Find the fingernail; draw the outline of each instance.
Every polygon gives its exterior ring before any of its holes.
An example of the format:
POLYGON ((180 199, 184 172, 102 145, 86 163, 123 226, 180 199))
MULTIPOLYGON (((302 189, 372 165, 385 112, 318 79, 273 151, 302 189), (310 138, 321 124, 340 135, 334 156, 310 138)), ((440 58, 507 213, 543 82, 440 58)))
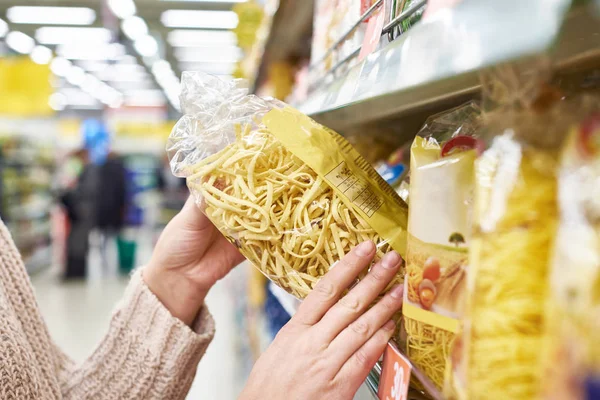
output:
POLYGON ((382 262, 382 266, 387 269, 395 269, 398 265, 401 259, 400 255, 397 252, 393 251, 388 253, 383 257, 382 262))
POLYGON ((394 321, 392 320, 390 320, 383 326, 384 330, 388 331, 392 331, 394 330, 396 325, 394 321))
POLYGON ((398 299, 402 297, 403 295, 404 290, 404 286, 402 285, 395 285, 390 291, 390 295, 394 298, 398 299))
POLYGON ((356 247, 356 254, 360 257, 364 257, 369 255, 373 252, 374 246, 373 242, 371 241, 365 241, 356 247))

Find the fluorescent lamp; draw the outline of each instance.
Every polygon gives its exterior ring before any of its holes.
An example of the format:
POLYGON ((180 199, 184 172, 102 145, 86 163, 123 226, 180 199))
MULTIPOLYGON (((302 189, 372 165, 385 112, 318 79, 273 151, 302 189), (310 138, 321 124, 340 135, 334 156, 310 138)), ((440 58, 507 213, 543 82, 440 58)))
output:
POLYGON ((35 6, 14 6, 7 9, 7 17, 11 22, 19 24, 60 25, 91 25, 96 19, 96 14, 93 9, 84 7, 57 7, 35 6))
POLYGON ((48 64, 52 60, 53 54, 49 48, 44 46, 39 45, 34 47, 30 54, 32 61, 38 64, 48 64))
POLYGON ((101 106, 96 98, 90 94, 76 88, 65 88, 56 94, 62 95, 65 100, 65 105, 75 108, 92 109, 96 109, 101 108, 101 106))
POLYGON ((172 2, 188 2, 192 3, 196 2, 203 3, 242 3, 247 1, 249 0, 161 0, 159 1, 172 2))
POLYGON ((97 74, 97 77, 105 81, 118 82, 140 82, 149 79, 149 75, 146 71, 145 68, 138 64, 115 64, 101 71, 97 74))
POLYGON ((97 92, 102 86, 102 82, 92 75, 88 74, 86 74, 85 78, 81 84, 80 87, 85 91, 91 94, 93 94, 97 92))
POLYGON ((0 37, 4 37, 9 32, 9 28, 7 23, 4 20, 0 19, 0 37))
POLYGON ((234 33, 229 31, 207 30, 183 30, 179 29, 177 30, 173 30, 168 34, 167 39, 171 46, 176 47, 196 46, 221 45, 233 45, 238 42, 234 33))
POLYGON ((52 109, 56 111, 60 111, 64 110, 67 104, 67 98, 64 94, 60 93, 53 93, 49 98, 49 105, 52 109))
POLYGON ((242 51, 239 47, 233 46, 222 46, 218 47, 213 46, 209 47, 194 47, 178 48, 174 50, 174 54, 177 59, 182 62, 232 62, 234 63, 242 59, 243 55, 242 51))
POLYGON ((50 64, 50 68, 52 72, 56 75, 60 77, 65 77, 68 73, 72 67, 72 63, 68 60, 64 58, 60 57, 55 57, 50 64))
POLYGON ((180 70, 185 71, 202 71, 209 74, 220 75, 228 75, 233 73, 236 67, 235 63, 209 63, 202 62, 200 63, 180 63, 180 70))
POLYGON ((38 42, 44 44, 59 44, 84 43, 88 45, 93 44, 109 43, 113 37, 111 33, 107 28, 85 27, 42 27, 36 30, 35 38, 38 42))
POLYGON ((11 31, 6 37, 6 43, 10 48, 19 53, 28 54, 32 51, 35 46, 35 42, 33 38, 21 32, 17 31, 11 31))
POLYGON ((72 66, 68 72, 66 76, 67 81, 71 84, 77 86, 81 85, 84 81, 86 77, 86 75, 85 71, 81 68, 76 66, 72 66))
POLYGON ((235 28, 238 23, 238 16, 232 11, 220 11, 198 10, 167 10, 162 13, 161 20, 164 26, 169 27, 196 28, 231 29, 235 28))
POLYGON ((127 53, 123 45, 116 43, 109 44, 98 46, 87 46, 83 43, 76 43, 78 44, 61 45, 57 47, 56 52, 62 57, 73 60, 93 60, 98 61, 111 60, 115 60, 127 53))
POLYGON ((145 35, 134 42, 134 47, 138 54, 144 57, 152 57, 158 53, 158 46, 157 42, 153 37, 149 35, 145 35))
POLYGON ((132 16, 122 21, 121 27, 124 34, 130 39, 134 41, 148 34, 148 27, 145 21, 141 18, 137 16, 132 16))
POLYGON ((108 0, 108 6, 115 16, 121 19, 124 19, 133 16, 137 12, 135 4, 133 0, 108 0))
POLYGON ((82 60, 84 61, 79 61, 78 60, 77 65, 81 67, 88 72, 99 72, 105 70, 109 65, 108 63, 100 61, 96 61, 82 60))

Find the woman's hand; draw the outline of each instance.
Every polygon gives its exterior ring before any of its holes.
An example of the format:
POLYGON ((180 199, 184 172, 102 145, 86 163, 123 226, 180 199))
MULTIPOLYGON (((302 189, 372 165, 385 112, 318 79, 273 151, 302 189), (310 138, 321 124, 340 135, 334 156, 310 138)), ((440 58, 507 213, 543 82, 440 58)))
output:
POLYGON ((190 326, 194 321, 210 288, 219 280, 226 276, 229 271, 244 259, 237 249, 223 237, 209 220, 198 208, 190 196, 181 212, 170 222, 162 233, 154 250, 150 263, 144 270, 143 274, 144 280, 150 289, 173 315, 190 326))
POLYGON ((317 285, 302 303, 297 313, 279 333, 272 344, 256 363, 240 399, 246 400, 267 399, 273 400, 282 399, 291 400, 302 399, 352 399, 372 368, 383 352, 395 329, 395 325, 392 319, 393 314, 400 310, 402 304, 403 286, 395 286, 373 308, 367 309, 398 271, 402 260, 396 252, 389 253, 373 267, 367 276, 342 298, 342 293, 354 282, 359 273, 367 267, 374 257, 375 247, 372 242, 364 242, 342 259, 317 285))

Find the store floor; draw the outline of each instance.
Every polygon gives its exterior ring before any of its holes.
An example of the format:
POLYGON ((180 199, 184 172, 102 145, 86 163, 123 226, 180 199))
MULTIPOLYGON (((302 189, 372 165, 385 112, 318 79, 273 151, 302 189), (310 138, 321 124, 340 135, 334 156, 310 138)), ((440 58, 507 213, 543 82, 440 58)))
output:
MULTIPOLYGON (((98 251, 93 249, 91 253, 89 277, 85 282, 62 283, 58 280, 56 271, 50 270, 37 274, 32 278, 39 304, 52 336, 59 346, 70 356, 77 361, 82 361, 91 353, 106 331, 111 312, 120 299, 127 284, 127 279, 119 277, 116 272, 116 256, 114 264, 107 270, 103 270, 98 251)), ((227 282, 221 282, 210 292, 207 303, 216 321, 217 333, 198 369, 197 375, 188 399, 227 400, 236 398, 241 386, 235 382, 236 361, 234 343, 234 312, 231 298, 227 290, 227 282)), ((147 260, 151 251, 151 245, 148 243, 140 248, 138 256, 141 263, 147 260)))

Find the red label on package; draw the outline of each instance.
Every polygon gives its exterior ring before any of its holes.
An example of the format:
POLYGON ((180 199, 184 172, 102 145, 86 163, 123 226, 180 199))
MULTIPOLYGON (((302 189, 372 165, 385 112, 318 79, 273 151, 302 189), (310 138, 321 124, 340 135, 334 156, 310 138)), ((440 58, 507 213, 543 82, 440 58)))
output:
POLYGON ((387 346, 384 355, 381 374, 378 391, 378 396, 380 400, 406 400, 408 396, 409 383, 412 369, 412 365, 404 355, 402 355, 395 345, 390 342, 387 346))
POLYGON ((379 9, 368 22, 365 36, 359 55, 359 60, 362 60, 374 51, 377 47, 380 41, 383 27, 385 14, 383 10, 379 9))

